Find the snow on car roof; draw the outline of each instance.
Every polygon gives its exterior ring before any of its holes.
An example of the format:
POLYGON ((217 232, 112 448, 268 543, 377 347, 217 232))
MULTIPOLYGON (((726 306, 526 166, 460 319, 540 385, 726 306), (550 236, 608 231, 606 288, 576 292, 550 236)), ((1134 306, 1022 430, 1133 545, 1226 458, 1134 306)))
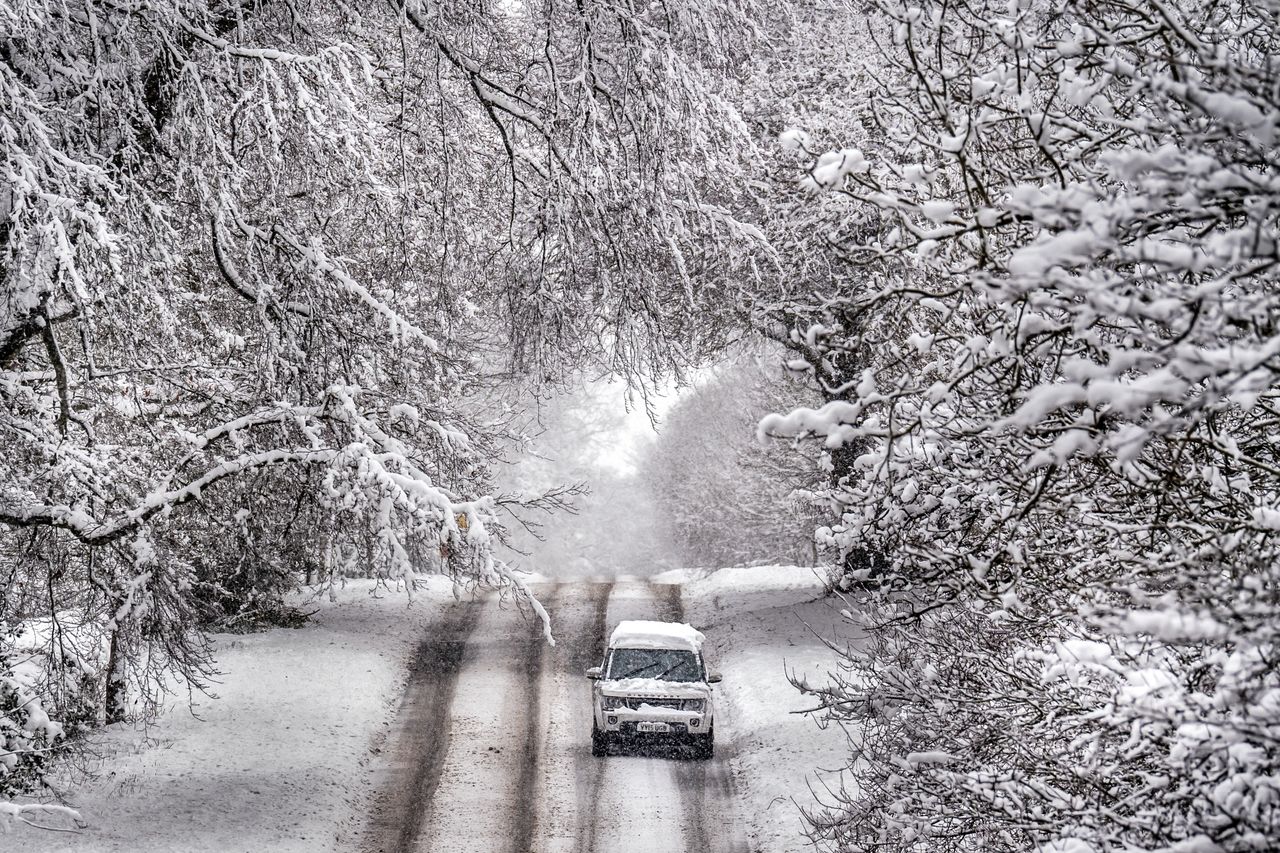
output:
POLYGON ((687 624, 644 620, 626 620, 618 623, 611 636, 609 644, 610 648, 642 648, 685 649, 700 653, 704 640, 703 634, 687 624))

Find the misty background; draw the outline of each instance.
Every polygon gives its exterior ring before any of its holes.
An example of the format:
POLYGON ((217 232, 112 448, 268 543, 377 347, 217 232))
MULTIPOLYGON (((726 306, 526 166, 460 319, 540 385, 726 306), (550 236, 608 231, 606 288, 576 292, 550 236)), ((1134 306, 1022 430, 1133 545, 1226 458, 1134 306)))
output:
POLYGON ((514 495, 539 494, 568 486, 582 487, 569 498, 573 512, 525 515, 525 525, 509 517, 504 557, 523 570, 550 577, 646 576, 672 568, 715 568, 740 565, 815 564, 821 556, 813 544, 813 528, 826 506, 813 492, 830 473, 815 446, 756 439, 756 424, 768 413, 818 402, 800 380, 777 366, 783 361, 771 345, 740 347, 716 366, 697 372, 684 383, 644 391, 586 376, 531 404, 521 440, 509 448, 508 458, 520 461, 504 466, 498 477, 503 491, 514 495))

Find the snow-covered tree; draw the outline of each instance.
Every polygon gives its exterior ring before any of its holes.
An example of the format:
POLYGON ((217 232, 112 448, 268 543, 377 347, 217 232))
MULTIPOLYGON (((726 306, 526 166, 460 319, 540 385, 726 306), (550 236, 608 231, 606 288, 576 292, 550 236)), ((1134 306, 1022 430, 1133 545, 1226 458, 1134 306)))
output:
POLYGON ((830 404, 764 419, 768 434, 820 436, 829 448, 859 448, 839 496, 847 510, 822 536, 844 549, 868 548, 888 559, 887 585, 902 591, 869 607, 866 634, 830 687, 813 686, 830 718, 852 725, 854 783, 812 814, 814 836, 843 850, 1246 851, 1280 846, 1280 672, 1279 475, 1276 453, 1280 172, 1276 141, 1280 112, 1280 14, 1268 2, 963 2, 877 3, 883 84, 867 95, 863 145, 816 155, 803 184, 858 213, 829 232, 850 268, 843 284, 803 303, 822 317, 795 335, 825 359, 848 359, 860 367, 830 404))
POLYGON ((724 288, 749 271, 743 256, 753 237, 732 215, 749 142, 733 106, 733 72, 754 37, 753 4, 680 2, 657 5, 292 2, 16 0, 0 4, 0 531, 0 556, 37 555, 21 564, 48 597, 5 595, 0 625, 22 623, 50 609, 70 609, 105 631, 104 719, 126 717, 137 688, 170 664, 197 680, 204 655, 192 625, 242 579, 260 593, 352 558, 392 579, 439 566, 465 582, 513 583, 491 546, 499 515, 489 469, 510 418, 491 386, 554 381, 585 364, 634 377, 677 370, 720 340, 724 288))
POLYGON ((753 427, 763 413, 810 400, 812 392, 776 368, 777 347, 756 345, 737 347, 732 358, 695 382, 663 418, 658 438, 639 459, 640 477, 648 491, 677 566, 711 567, 772 563, 810 563, 815 557, 812 534, 815 519, 825 512, 813 504, 814 491, 828 479, 812 449, 776 443, 764 446, 754 440, 753 427))

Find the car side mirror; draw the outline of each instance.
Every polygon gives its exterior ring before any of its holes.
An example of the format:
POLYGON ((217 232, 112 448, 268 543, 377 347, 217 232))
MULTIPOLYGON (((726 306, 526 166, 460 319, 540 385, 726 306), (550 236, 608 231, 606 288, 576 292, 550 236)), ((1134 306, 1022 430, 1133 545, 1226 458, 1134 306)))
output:
POLYGON ((716 671, 708 671, 706 681, 709 684, 718 683, 722 681, 722 676, 720 672, 716 671))
POLYGON ((585 675, 588 679, 597 680, 601 679, 603 676, 603 672, 602 667, 597 666, 586 669, 585 675))

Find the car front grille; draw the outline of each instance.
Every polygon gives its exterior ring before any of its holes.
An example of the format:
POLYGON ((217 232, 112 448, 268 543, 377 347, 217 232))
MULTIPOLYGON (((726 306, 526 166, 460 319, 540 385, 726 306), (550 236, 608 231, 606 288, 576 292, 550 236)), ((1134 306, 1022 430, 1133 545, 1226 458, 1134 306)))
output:
POLYGON ((625 699, 625 706, 632 710, 637 710, 646 705, 655 708, 672 709, 679 710, 682 708, 684 700, 678 699, 640 698, 629 697, 625 699))

